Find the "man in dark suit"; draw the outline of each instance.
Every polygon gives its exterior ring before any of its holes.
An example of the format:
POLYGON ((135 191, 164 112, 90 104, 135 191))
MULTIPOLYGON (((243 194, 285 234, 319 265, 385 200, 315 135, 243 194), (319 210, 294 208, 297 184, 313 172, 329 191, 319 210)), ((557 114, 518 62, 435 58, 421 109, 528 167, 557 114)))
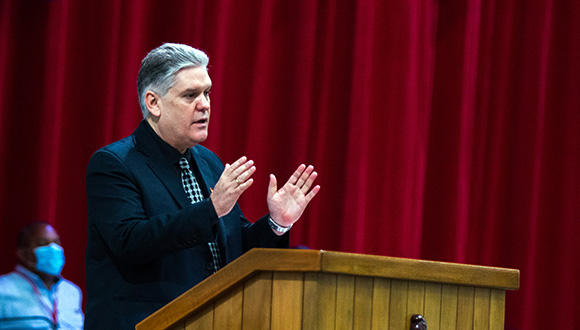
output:
POLYGON ((89 161, 86 178, 89 221, 86 261, 86 308, 85 329, 133 329, 137 323, 245 252, 254 247, 287 247, 289 230, 321 187, 312 185, 317 175, 312 166, 300 165, 286 183, 278 190, 275 176, 271 174, 267 195, 269 214, 252 224, 245 219, 237 203, 238 198, 253 183, 254 163, 245 156, 225 166, 213 152, 199 145, 207 138, 210 115, 209 91, 212 83, 207 71, 208 57, 202 52, 186 45, 165 44, 150 52, 143 60, 138 78, 139 101, 144 118, 132 135, 98 150, 89 161))

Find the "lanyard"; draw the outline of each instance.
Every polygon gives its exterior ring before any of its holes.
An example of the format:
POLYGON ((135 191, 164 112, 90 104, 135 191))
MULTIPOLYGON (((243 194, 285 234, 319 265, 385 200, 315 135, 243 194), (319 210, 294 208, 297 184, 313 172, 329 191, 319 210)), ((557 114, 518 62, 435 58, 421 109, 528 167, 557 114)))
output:
POLYGON ((58 300, 56 296, 54 296, 53 308, 51 308, 45 304, 39 289, 32 279, 24 273, 18 270, 15 270, 15 273, 22 277, 24 279, 30 284, 37 299, 41 304, 44 309, 51 315, 53 322, 56 326, 58 323, 58 310, 57 306, 58 304, 58 300))

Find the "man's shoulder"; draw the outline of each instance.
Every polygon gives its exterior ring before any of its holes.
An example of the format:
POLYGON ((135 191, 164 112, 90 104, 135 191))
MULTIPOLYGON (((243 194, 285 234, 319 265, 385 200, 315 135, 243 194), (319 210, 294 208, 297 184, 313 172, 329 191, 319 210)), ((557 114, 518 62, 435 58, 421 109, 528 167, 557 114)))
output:
POLYGON ((81 292, 81 291, 80 287, 71 281, 66 279, 67 278, 61 278, 59 282, 59 290, 65 290, 69 292, 72 291, 77 292, 81 292))
POLYGON ((111 160, 116 159, 115 162, 124 162, 139 154, 139 152, 136 152, 136 148, 134 139, 133 135, 118 140, 99 149, 91 156, 90 164, 95 164, 103 162, 108 162, 111 160))
POLYGON ((17 277, 15 272, 13 271, 5 274, 1 274, 0 277, 0 282, 7 281, 9 281, 16 277, 17 277))
POLYGON ((131 135, 119 140, 118 140, 103 147, 96 152, 102 151, 107 152, 114 154, 118 156, 124 155, 128 153, 135 148, 135 141, 133 135, 131 135))
POLYGON ((0 293, 2 292, 6 293, 8 289, 15 287, 16 283, 17 282, 21 280, 22 279, 13 272, 11 272, 6 274, 0 275, 0 293))
POLYGON ((100 154, 102 153, 115 155, 117 158, 124 159, 128 155, 134 152, 137 148, 137 136, 146 136, 145 132, 146 130, 146 122, 142 121, 133 132, 132 134, 102 147, 96 151, 93 155, 100 154))

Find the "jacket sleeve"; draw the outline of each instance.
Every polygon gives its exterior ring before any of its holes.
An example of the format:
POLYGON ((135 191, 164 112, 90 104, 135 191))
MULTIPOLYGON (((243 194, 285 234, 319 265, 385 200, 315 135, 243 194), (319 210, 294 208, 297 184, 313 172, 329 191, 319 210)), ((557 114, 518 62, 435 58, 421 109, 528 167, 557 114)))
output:
POLYGON ((275 234, 268 224, 268 216, 264 216, 254 223, 243 226, 244 246, 244 253, 255 247, 274 248, 289 248, 289 231, 283 235, 279 236, 275 234))

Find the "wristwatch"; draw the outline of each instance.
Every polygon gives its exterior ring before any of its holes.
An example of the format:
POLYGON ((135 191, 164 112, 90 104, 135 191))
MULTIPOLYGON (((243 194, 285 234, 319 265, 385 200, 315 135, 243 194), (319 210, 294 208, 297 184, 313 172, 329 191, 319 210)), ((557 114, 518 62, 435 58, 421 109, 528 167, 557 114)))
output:
POLYGON ((279 233, 284 233, 288 232, 292 227, 292 224, 286 227, 281 226, 278 224, 269 216, 268 218, 270 227, 276 231, 281 232, 279 233))

